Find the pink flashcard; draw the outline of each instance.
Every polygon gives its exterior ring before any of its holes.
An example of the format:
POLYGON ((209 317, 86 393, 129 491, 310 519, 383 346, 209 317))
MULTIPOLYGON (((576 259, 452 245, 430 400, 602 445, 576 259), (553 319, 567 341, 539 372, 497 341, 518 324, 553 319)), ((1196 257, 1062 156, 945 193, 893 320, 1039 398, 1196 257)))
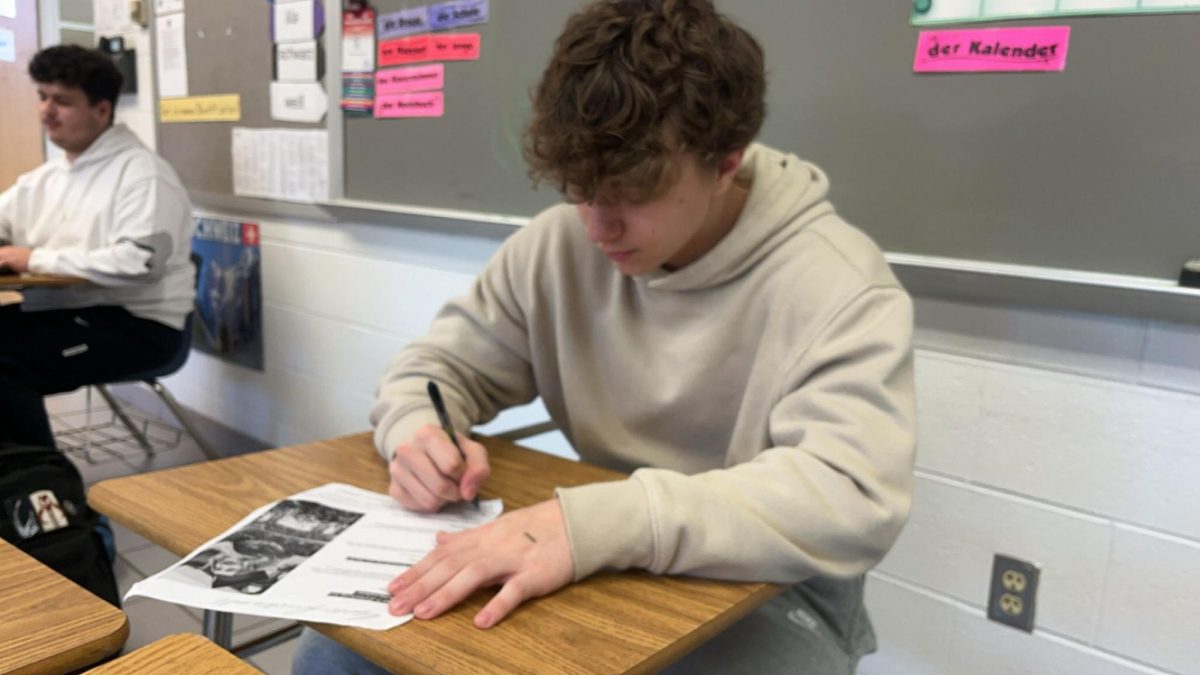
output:
POLYGON ((1070 35, 1070 26, 1042 26, 1034 27, 923 31, 919 35, 913 67, 914 72, 922 73, 937 72, 1000 72, 1023 71, 1061 71, 1065 69, 1070 35))
POLYGON ((385 67, 433 60, 431 49, 432 42, 429 35, 380 41, 378 48, 378 67, 385 67))
POLYGON ((432 48, 433 54, 433 60, 476 60, 480 59, 481 43, 480 34, 454 34, 434 35, 432 48))
POLYGON ((444 97, 443 92, 430 92, 395 94, 375 97, 374 118, 404 118, 427 117, 442 117, 444 113, 444 97))
POLYGON ((408 92, 435 90, 442 89, 444 85, 444 64, 439 63, 429 65, 405 67, 380 70, 375 73, 375 92, 377 96, 408 92))

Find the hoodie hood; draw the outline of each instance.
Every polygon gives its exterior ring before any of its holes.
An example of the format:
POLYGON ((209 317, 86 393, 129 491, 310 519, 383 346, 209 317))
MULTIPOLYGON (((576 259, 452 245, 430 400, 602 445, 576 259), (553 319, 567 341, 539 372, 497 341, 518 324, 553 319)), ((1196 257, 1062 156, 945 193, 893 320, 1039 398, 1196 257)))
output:
POLYGON ((144 146, 135 134, 122 124, 116 123, 100 134, 84 152, 79 155, 71 166, 72 170, 78 170, 90 164, 104 160, 112 155, 135 147, 139 148, 144 146))
POLYGON ((660 270, 643 277, 648 287, 655 290, 674 291, 698 290, 719 285, 737 277, 754 266, 782 242, 798 233, 815 220, 834 212, 833 206, 826 199, 829 187, 828 178, 818 167, 795 156, 755 143, 747 148, 737 180, 750 185, 750 194, 734 226, 722 240, 702 257, 684 268, 673 272, 660 270))

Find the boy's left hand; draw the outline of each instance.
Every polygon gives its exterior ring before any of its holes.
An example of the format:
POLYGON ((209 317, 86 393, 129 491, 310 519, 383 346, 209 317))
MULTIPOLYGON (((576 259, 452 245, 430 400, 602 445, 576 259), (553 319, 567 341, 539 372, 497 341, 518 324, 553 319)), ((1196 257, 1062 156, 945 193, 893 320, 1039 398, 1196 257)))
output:
POLYGON ((23 273, 28 272, 28 265, 32 250, 26 247, 6 246, 0 246, 0 268, 6 268, 15 273, 23 273))
POLYGON ((573 581, 574 572, 564 519, 556 498, 532 506, 507 513, 495 521, 474 529, 451 533, 437 533, 437 548, 417 564, 391 582, 387 590, 393 595, 388 609, 394 616, 411 612, 419 619, 432 619, 450 609, 481 587, 501 584, 501 589, 474 618, 476 628, 489 628, 494 626, 525 600, 546 595, 573 581))

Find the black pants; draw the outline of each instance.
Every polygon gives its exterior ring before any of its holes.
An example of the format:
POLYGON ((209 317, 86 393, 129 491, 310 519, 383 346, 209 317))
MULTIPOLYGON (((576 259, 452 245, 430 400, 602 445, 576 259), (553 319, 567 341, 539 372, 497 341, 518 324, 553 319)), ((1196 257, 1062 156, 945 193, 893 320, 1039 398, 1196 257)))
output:
POLYGON ((69 391, 88 384, 116 382, 167 363, 179 348, 183 337, 182 332, 155 321, 135 317, 122 307, 106 306, 77 309, 23 312, 17 304, 0 309, 0 441, 55 447, 43 399, 46 395, 69 391))

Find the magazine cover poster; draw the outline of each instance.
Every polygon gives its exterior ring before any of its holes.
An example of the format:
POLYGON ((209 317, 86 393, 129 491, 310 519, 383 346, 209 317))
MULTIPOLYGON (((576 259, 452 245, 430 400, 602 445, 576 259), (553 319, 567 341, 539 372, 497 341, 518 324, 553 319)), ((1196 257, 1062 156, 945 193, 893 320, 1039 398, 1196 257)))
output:
POLYGON ((193 258, 197 264, 197 283, 196 312, 193 322, 193 347, 250 368, 263 370, 261 263, 258 225, 210 218, 196 218, 196 227, 192 244, 193 258))

